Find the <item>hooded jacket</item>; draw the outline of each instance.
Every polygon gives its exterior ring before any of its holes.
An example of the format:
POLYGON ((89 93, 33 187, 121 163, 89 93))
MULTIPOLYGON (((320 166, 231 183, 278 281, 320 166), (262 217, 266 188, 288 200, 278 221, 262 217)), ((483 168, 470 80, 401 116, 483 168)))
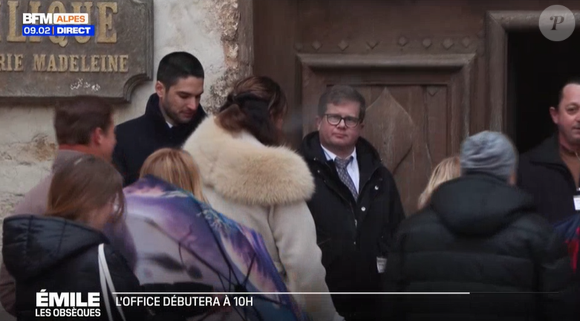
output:
MULTIPOLYGON (((305 201, 310 198, 314 190, 313 180, 307 166, 299 155, 284 147, 270 147, 264 145, 248 132, 233 134, 216 125, 215 117, 208 117, 198 128, 184 145, 184 149, 192 155, 199 168, 203 184, 203 192, 209 203, 215 210, 261 234, 271 258, 291 292, 329 292, 325 280, 325 270, 321 262, 321 250, 316 244, 316 235, 314 223, 305 201)), ((340 320, 329 295, 295 295, 296 300, 314 320, 340 320)))
MULTIPOLYGON (((36 293, 44 289, 48 292, 100 292, 100 317, 92 317, 91 320, 108 320, 99 278, 98 247, 103 242, 107 262, 116 292, 139 292, 139 283, 121 256, 113 250, 105 236, 100 232, 91 228, 62 218, 46 217, 35 215, 16 215, 3 220, 3 243, 2 254, 7 269, 16 280, 16 315, 18 320, 35 320, 36 293)), ((133 308, 122 308, 127 320, 143 320, 149 317, 145 310, 133 308)))
POLYGON ((398 320, 565 320, 578 316, 571 312, 571 303, 576 297, 570 262, 565 245, 545 219, 535 213, 532 196, 494 177, 481 174, 473 174, 442 184, 434 193, 429 207, 405 220, 397 233, 395 246, 387 264, 387 290, 392 291, 417 292, 472 292, 466 296, 401 296, 393 308, 399 315, 398 320))
POLYGON ((160 109, 158 94, 152 94, 147 103, 145 114, 137 118, 130 120, 119 125, 115 128, 117 143, 114 150, 113 157, 113 163, 124 178, 124 186, 130 185, 138 179, 140 170, 146 158, 159 149, 168 147, 173 148, 179 148, 207 115, 200 104, 195 115, 190 122, 171 127, 167 123, 160 109))

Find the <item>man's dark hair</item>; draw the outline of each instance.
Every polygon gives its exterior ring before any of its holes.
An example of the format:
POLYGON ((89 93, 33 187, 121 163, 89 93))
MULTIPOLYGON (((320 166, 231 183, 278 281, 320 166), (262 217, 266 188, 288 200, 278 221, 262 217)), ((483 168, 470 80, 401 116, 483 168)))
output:
POLYGON ((560 87, 558 95, 558 100, 555 102, 554 107, 554 108, 558 109, 560 103, 563 98, 564 94, 563 92, 565 87, 572 84, 575 85, 580 85, 580 77, 574 77, 569 79, 560 87))
POLYGON ((192 76, 196 78, 204 78, 204 70, 202 64, 196 57, 189 53, 185 52, 173 52, 163 57, 159 64, 157 74, 157 81, 159 81, 165 86, 166 90, 177 83, 179 79, 192 76))
POLYGON ((70 100, 62 103, 56 107, 54 117, 54 127, 58 144, 61 145, 88 145, 90 142, 91 134, 95 129, 100 128, 106 132, 113 124, 112 118, 114 110, 112 106, 101 98, 94 96, 78 96, 70 100))
POLYGON ((364 97, 354 88, 350 86, 346 85, 334 85, 326 90, 320 98, 318 106, 318 116, 323 117, 327 110, 327 105, 331 103, 335 105, 338 105, 346 101, 357 102, 360 104, 360 110, 358 118, 362 122, 365 116, 366 103, 364 97))

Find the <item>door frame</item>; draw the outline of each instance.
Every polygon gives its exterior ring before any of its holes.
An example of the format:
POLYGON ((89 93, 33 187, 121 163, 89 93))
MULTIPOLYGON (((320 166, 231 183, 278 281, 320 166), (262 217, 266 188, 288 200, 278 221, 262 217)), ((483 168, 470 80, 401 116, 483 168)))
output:
MULTIPOLYGON (((508 128, 508 107, 507 100, 508 52, 507 54, 509 32, 518 31, 528 31, 539 30, 539 19, 542 11, 487 11, 485 19, 487 62, 488 66, 487 79, 488 97, 487 104, 489 107, 489 128, 494 131, 507 132, 508 128)), ((580 11, 572 11, 575 18, 575 32, 580 32, 580 11)))
MULTIPOLYGON (((318 100, 308 100, 307 97, 313 97, 312 93, 305 93, 304 91, 322 92, 327 83, 319 83, 317 75, 324 75, 325 71, 362 70, 379 70, 388 74, 393 74, 393 81, 381 81, 380 84, 412 85, 428 86, 441 85, 448 87, 448 145, 447 154, 459 152, 461 142, 470 134, 470 126, 471 108, 473 96, 474 68, 476 54, 471 53, 467 54, 443 54, 437 55, 425 54, 403 55, 381 54, 296 54, 300 66, 297 78, 300 83, 297 86, 299 100, 303 102, 302 111, 302 130, 304 135, 315 129, 314 121, 317 115, 317 108, 307 108, 311 106, 316 106, 318 100), (422 78, 408 77, 402 78, 397 76, 397 72, 402 70, 423 72, 422 78), (441 76, 441 72, 449 72, 441 76), (460 126, 451 126, 456 123, 460 126)), ((350 84, 368 84, 370 83, 354 81, 350 84)))

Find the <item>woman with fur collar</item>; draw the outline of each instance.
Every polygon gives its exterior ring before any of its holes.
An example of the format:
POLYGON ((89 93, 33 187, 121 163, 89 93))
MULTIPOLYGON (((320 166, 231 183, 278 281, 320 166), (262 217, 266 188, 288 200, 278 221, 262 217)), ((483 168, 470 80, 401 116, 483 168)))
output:
MULTIPOLYGON (((289 149, 281 146, 282 124, 287 108, 285 96, 276 82, 266 77, 250 77, 238 83, 215 117, 208 117, 184 144, 184 149, 191 154, 199 167, 203 183, 203 193, 212 207, 232 219, 261 233, 271 257, 291 292, 329 292, 325 280, 326 272, 321 262, 321 249, 317 246, 314 221, 305 202, 314 192, 313 179, 306 164, 301 157, 289 149)), ((335 310, 330 295, 294 295, 295 299, 314 320, 343 320, 335 310)))

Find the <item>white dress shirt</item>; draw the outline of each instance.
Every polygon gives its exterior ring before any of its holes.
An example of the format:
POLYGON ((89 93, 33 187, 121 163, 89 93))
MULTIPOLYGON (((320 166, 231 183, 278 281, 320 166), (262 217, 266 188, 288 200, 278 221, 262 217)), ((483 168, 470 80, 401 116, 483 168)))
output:
MULTIPOLYGON (((360 192, 359 186, 360 184, 360 176, 358 163, 357 159, 356 148, 354 148, 353 153, 348 157, 352 156, 353 160, 347 165, 347 171, 352 180, 357 191, 358 192, 360 192)), ((338 156, 333 153, 321 145, 322 148, 325 154, 327 160, 330 160, 334 161, 336 157, 338 156)))

